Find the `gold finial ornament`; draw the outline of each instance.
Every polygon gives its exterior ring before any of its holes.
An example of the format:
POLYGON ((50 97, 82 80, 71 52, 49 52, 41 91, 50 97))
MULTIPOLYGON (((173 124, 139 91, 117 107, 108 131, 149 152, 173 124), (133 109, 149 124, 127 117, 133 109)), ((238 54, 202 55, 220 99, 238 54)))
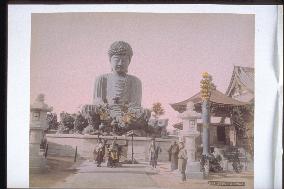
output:
POLYGON ((203 78, 208 78, 209 76, 208 72, 203 72, 202 75, 203 78))
POLYGON ((204 100, 209 100, 211 95, 211 91, 214 90, 216 90, 216 87, 212 81, 213 80, 211 75, 207 72, 203 72, 202 75, 203 78, 202 79, 200 82, 201 92, 201 98, 204 100))

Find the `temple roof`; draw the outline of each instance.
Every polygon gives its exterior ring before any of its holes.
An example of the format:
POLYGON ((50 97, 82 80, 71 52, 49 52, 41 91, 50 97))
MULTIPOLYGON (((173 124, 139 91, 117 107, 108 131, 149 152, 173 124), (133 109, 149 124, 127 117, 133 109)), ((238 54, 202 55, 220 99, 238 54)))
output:
POLYGON ((234 66, 234 67, 230 83, 226 92, 226 95, 231 96, 232 96, 233 90, 235 88, 236 84, 238 84, 242 87, 248 90, 249 92, 254 93, 254 68, 248 67, 234 66))
MULTIPOLYGON (((221 92, 217 90, 213 90, 211 93, 211 97, 210 97, 209 101, 216 105, 223 106, 231 107, 238 106, 242 106, 247 105, 247 103, 239 101, 227 96, 221 92)), ((196 105, 196 104, 200 104, 202 103, 201 92, 198 93, 188 99, 177 103, 171 104, 170 104, 173 109, 181 113, 182 112, 186 110, 186 107, 187 103, 191 101, 192 102, 196 105)))

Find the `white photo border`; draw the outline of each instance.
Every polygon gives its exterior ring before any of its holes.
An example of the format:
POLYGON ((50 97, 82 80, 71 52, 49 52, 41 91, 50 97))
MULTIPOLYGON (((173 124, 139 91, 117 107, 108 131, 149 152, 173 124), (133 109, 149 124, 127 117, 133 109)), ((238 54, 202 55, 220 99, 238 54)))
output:
MULTIPOLYGON (((274 184, 275 169, 274 167, 275 156, 282 155, 282 144, 275 149, 274 143, 275 129, 280 128, 280 138, 282 135, 281 120, 278 124, 275 120, 275 114, 279 111, 277 105, 277 91, 283 87, 283 76, 281 85, 281 79, 275 70, 277 62, 274 57, 276 53, 274 48, 277 26, 277 13, 278 7, 275 5, 259 6, 255 5, 149 5, 130 5, 8 5, 8 87, 7 91, 8 95, 7 124, 7 188, 29 188, 29 125, 30 91, 30 49, 31 27, 31 13, 85 12, 135 12, 158 13, 223 13, 246 14, 255 14, 255 126, 254 137, 255 141, 254 156, 254 188, 277 188, 274 184)), ((281 161, 277 162, 276 167, 282 167, 281 161)), ((282 62, 280 57, 279 65, 283 64, 283 57, 282 62)), ((277 119, 282 120, 281 113, 277 119)), ((280 93, 283 98, 283 89, 280 93)), ((283 31, 281 41, 283 40, 283 31)))

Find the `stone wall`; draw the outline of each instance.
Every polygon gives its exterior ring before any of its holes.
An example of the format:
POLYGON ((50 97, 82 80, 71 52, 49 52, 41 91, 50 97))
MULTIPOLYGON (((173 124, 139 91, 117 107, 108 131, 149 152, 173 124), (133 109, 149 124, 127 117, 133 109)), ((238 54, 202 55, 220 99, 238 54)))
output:
MULTIPOLYGON (((97 142, 98 136, 96 135, 91 135, 69 134, 47 134, 48 150, 48 155, 57 156, 64 156, 75 157, 75 150, 77 146, 77 155, 84 158, 89 159, 93 159, 93 154, 94 148, 97 142)), ((151 138, 143 137, 133 137, 133 141, 134 157, 136 160, 141 162, 145 161, 149 161, 149 157, 148 148, 149 147, 151 138)), ((123 146, 123 154, 121 158, 122 162, 125 159, 131 159, 132 151, 132 144, 131 137, 117 136, 117 143, 123 146)), ((169 157, 167 152, 171 144, 174 139, 168 139, 156 138, 157 144, 161 147, 162 151, 159 155, 158 161, 164 162, 167 161, 169 157)), ((101 136, 99 137, 108 140, 107 144, 111 143, 114 137, 112 136, 101 136)))

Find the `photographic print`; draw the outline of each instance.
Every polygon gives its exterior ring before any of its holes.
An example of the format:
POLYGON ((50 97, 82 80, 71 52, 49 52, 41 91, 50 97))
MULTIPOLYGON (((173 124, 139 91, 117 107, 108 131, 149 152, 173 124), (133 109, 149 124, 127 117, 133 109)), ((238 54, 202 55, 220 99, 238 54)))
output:
POLYGON ((255 16, 251 14, 205 13, 128 13, 108 12, 102 13, 88 12, 82 13, 67 12, 63 13, 31 13, 30 84, 30 100, 29 177, 30 187, 55 188, 217 188, 223 186, 227 188, 243 188, 252 189, 254 180, 254 106, 255 16))

